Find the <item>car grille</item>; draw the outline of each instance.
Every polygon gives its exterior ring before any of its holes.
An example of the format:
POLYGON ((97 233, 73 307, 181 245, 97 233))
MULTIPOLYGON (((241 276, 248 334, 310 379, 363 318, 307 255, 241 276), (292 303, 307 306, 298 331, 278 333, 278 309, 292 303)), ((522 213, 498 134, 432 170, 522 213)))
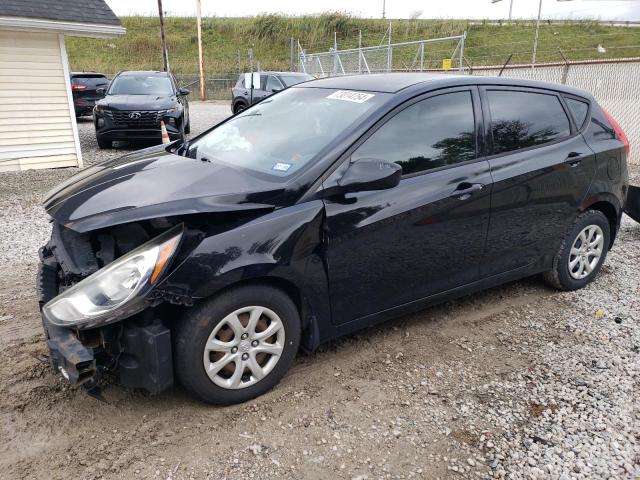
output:
POLYGON ((123 111, 105 110, 106 116, 111 119, 115 126, 126 126, 132 128, 160 128, 161 114, 164 112, 154 111, 141 111, 137 110, 133 111, 123 111), (132 119, 131 114, 134 114, 132 119))

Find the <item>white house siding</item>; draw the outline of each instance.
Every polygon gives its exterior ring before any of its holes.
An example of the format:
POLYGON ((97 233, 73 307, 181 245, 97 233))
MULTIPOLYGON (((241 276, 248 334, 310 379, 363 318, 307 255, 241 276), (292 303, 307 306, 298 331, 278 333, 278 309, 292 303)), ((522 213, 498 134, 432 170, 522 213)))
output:
POLYGON ((81 160, 77 132, 69 87, 68 69, 62 36, 58 34, 23 32, 0 29, 0 171, 76 166, 81 166, 81 160))

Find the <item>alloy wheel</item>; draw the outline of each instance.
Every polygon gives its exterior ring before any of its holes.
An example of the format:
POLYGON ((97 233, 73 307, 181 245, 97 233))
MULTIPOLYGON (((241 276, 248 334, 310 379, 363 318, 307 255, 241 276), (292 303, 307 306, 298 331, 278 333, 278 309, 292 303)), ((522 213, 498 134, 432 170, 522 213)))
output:
POLYGON ((571 277, 577 280, 585 279, 598 265, 602 256, 604 245, 604 235, 600 226, 596 225, 589 225, 582 230, 575 239, 570 252, 568 260, 568 266, 571 277))
POLYGON ((257 306, 248 306, 237 310, 229 314, 215 326, 208 338, 204 348, 203 362, 205 370, 211 381, 222 388, 231 389, 240 389, 253 385, 269 374, 273 369, 282 355, 285 343, 285 331, 282 320, 275 312, 265 307, 257 306))

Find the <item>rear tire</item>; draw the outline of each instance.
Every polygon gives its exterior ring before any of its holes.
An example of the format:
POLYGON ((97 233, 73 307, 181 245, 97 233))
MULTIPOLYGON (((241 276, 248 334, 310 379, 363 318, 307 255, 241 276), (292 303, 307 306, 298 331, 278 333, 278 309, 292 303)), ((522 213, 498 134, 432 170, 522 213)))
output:
POLYGON ((190 309, 178 323, 175 334, 175 370, 177 378, 184 387, 206 403, 222 405, 244 402, 263 394, 275 386, 286 373, 294 360, 298 349, 301 331, 299 314, 295 305, 289 297, 279 289, 265 285, 249 285, 230 290, 190 309))
POLYGON ((105 149, 112 148, 112 141, 100 136, 96 136, 98 147, 101 149, 105 149))
POLYGON ((247 105, 243 102, 238 102, 234 107, 233 113, 236 114, 240 113, 241 112, 247 108, 247 105))
POLYGON ((587 210, 579 215, 569 229, 560 247, 553 260, 553 268, 544 274, 545 281, 557 289, 567 291, 576 290, 584 287, 594 280, 601 268, 606 258, 609 248, 611 235, 609 222, 607 218, 602 212, 595 210, 587 210))

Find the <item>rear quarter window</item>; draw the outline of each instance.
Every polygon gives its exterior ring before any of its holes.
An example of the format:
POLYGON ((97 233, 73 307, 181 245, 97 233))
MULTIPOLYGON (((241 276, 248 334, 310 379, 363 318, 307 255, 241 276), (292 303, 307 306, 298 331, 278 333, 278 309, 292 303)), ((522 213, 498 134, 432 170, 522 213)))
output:
POLYGON ((586 120, 589 109, 589 104, 586 102, 571 98, 564 98, 573 116, 576 125, 580 130, 584 125, 586 120))
POLYGON ((488 90, 487 94, 491 119, 491 133, 493 141, 493 153, 496 154, 519 150, 547 143, 570 136, 570 122, 560 101, 556 95, 536 92, 508 90, 488 90))

